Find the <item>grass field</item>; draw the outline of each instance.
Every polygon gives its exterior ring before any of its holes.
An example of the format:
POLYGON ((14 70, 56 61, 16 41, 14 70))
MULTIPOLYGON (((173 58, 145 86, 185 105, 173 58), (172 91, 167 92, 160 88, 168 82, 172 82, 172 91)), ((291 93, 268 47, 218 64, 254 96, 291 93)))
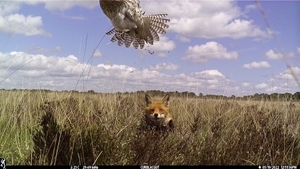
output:
POLYGON ((0 126, 1 130, 0 137, 0 157, 6 158, 8 165, 73 165, 77 164, 86 165, 191 165, 300 165, 300 105, 296 101, 292 104, 288 101, 275 101, 271 102, 259 101, 219 100, 171 96, 170 109, 174 119, 175 131, 168 133, 160 133, 153 131, 139 130, 144 124, 142 120, 145 106, 144 93, 110 94, 55 92, 20 90, 0 90, 0 126))

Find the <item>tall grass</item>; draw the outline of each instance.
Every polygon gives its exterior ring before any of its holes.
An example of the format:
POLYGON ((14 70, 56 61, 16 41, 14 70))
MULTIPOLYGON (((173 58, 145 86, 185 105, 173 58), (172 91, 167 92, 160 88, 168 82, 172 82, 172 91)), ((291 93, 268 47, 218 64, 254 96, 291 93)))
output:
POLYGON ((171 96, 170 109, 174 118, 175 132, 161 133, 150 130, 141 130, 144 124, 143 116, 145 105, 144 94, 137 93, 117 94, 101 94, 57 92, 33 91, 24 90, 10 91, 0 90, 0 126, 1 130, 0 139, 1 144, 0 151, 0 157, 5 157, 8 164, 49 165, 73 165, 77 164, 86 165, 141 165, 145 164, 152 165, 299 165, 300 159, 300 110, 299 103, 280 102, 225 100, 216 100, 171 96))

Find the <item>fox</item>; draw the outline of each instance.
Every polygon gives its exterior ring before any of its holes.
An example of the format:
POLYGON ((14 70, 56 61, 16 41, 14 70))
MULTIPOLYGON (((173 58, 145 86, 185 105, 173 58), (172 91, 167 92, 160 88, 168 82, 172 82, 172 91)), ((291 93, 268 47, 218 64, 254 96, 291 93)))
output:
POLYGON ((156 130, 173 131, 174 129, 174 124, 172 116, 170 113, 169 108, 169 104, 170 96, 171 95, 167 94, 160 100, 153 100, 147 93, 145 96, 146 105, 145 112, 145 119, 148 126, 150 126, 150 128, 156 127, 156 130))

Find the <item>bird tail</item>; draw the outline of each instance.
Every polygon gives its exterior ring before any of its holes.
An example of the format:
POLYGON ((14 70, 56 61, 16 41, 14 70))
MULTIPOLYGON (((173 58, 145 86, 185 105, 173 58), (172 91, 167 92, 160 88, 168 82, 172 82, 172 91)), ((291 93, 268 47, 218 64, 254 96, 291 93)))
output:
POLYGON ((144 16, 145 21, 149 20, 148 21, 150 24, 150 35, 148 35, 147 39, 147 43, 151 44, 152 46, 154 41, 159 41, 159 37, 158 33, 160 34, 164 34, 166 33, 165 29, 166 29, 170 26, 165 23, 170 22, 170 19, 163 18, 167 16, 167 14, 155 14, 153 15, 144 16))

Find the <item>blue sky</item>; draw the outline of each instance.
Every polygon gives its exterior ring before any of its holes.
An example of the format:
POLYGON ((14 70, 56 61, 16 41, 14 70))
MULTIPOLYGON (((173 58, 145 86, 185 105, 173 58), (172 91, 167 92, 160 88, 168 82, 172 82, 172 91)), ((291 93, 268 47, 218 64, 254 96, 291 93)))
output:
POLYGON ((285 63, 284 56, 288 59, 296 76, 300 78, 300 1, 260 1, 261 5, 271 26, 272 30, 268 28, 260 11, 254 1, 235 1, 169 0, 165 1, 151 0, 141 0, 141 5, 146 14, 152 14, 167 13, 171 21, 166 34, 160 36, 160 42, 155 42, 153 46, 147 44, 146 49, 137 50, 132 47, 119 46, 115 43, 110 43, 111 36, 104 35, 111 28, 111 24, 102 11, 97 0, 32 0, 28 1, 2 0, 0 4, 0 88, 68 90, 77 90, 82 91, 93 90, 99 92, 119 92, 143 90, 188 91, 206 94, 234 95, 239 96, 258 93, 296 93, 300 88, 285 63), (277 45, 277 41, 273 38, 272 33, 276 36, 283 50, 277 45), (155 52, 151 55, 148 51, 155 52))

